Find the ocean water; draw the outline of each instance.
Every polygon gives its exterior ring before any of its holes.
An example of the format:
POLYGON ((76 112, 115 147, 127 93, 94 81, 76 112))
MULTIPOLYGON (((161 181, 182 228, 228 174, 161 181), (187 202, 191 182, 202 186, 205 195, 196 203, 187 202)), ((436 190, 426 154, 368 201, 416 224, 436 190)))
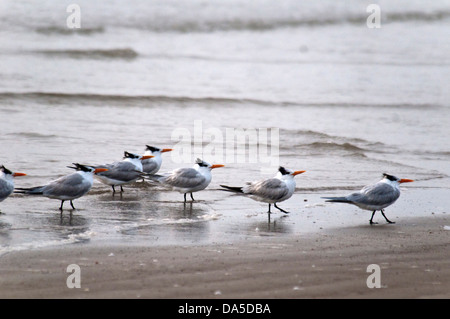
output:
POLYGON ((80 8, 81 29, 68 29, 66 21, 70 14, 65 10, 73 1, 5 1, 0 2, 0 162, 13 171, 26 172, 27 176, 16 179, 16 187, 38 186, 72 171, 66 167, 72 163, 100 164, 121 160, 124 151, 143 153, 146 144, 175 149, 164 154, 161 172, 191 166, 196 157, 227 166, 213 171, 213 181, 207 190, 195 194, 196 202, 184 204, 182 195, 145 182, 126 186, 123 194, 113 196, 109 187, 96 182, 88 195, 73 202, 78 210, 59 212, 59 201, 15 194, 0 204, 0 254, 11 251, 79 242, 97 244, 184 245, 234 241, 263 236, 301 236, 335 227, 368 225, 369 213, 352 206, 324 204, 321 196, 342 195, 378 180, 383 172, 417 181, 406 186, 398 202, 386 210, 387 216, 401 223, 405 218, 448 212, 450 163, 450 77, 450 1, 242 1, 197 0, 189 1, 76 1, 80 8), (297 189, 293 198, 279 205, 292 214, 273 213, 268 221, 266 205, 220 191, 219 184, 238 185, 274 175, 278 165, 307 172, 296 177, 297 189), (367 28, 367 6, 377 2, 381 10, 381 28, 367 28), (243 140, 227 133, 245 129, 243 140))

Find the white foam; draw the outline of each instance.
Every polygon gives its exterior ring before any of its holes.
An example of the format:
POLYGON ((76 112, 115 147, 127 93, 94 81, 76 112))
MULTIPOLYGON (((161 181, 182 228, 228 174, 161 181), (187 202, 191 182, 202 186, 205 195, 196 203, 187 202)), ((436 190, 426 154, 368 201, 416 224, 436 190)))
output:
POLYGON ((199 216, 198 215, 198 219, 205 221, 216 220, 221 219, 219 218, 223 215, 219 213, 212 213, 210 214, 206 214, 199 216))
POLYGON ((66 239, 58 240, 49 240, 38 242, 33 242, 20 244, 12 246, 0 246, 0 256, 12 252, 36 249, 54 246, 58 246, 76 243, 85 241, 91 238, 97 234, 92 231, 87 231, 82 233, 69 235, 66 239))

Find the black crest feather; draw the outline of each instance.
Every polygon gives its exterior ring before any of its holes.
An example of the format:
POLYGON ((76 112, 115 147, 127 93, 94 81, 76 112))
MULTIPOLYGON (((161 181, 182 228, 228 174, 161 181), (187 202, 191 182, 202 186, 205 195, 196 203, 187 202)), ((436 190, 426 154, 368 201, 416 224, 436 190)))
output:
POLYGON ((208 164, 203 161, 202 159, 198 158, 197 158, 195 163, 199 165, 201 167, 208 167, 208 164))
POLYGON ((6 174, 14 174, 4 166, 2 166, 4 165, 0 166, 0 169, 6 174))
POLYGON ((399 179, 398 178, 392 175, 386 174, 388 173, 383 173, 383 176, 391 181, 395 181, 399 179))
POLYGON ((291 173, 284 168, 285 167, 280 166, 279 168, 279 172, 283 175, 287 175, 291 173))
POLYGON ((135 158, 139 158, 139 156, 135 154, 130 153, 126 151, 124 153, 124 157, 126 158, 130 158, 134 159, 135 158))
POLYGON ((161 149, 153 146, 146 145, 146 149, 152 152, 161 151, 161 149))

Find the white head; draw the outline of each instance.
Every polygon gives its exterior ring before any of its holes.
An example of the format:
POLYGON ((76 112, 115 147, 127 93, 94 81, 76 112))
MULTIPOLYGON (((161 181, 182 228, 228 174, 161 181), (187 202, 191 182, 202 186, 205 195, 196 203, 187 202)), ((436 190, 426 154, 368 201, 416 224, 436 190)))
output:
POLYGON ((4 165, 0 166, 0 178, 7 180, 12 181, 14 177, 20 176, 24 176, 27 174, 17 172, 13 172, 9 170, 4 166, 2 166, 4 165))
POLYGON ((383 179, 380 181, 389 184, 395 187, 397 187, 402 183, 413 182, 413 180, 409 179, 401 179, 395 176, 384 173, 383 174, 383 179))
POLYGON ((224 167, 224 165, 220 164, 211 164, 198 158, 197 159, 194 166, 194 168, 197 170, 205 170, 210 171, 215 168, 224 167))
POLYGON ((104 168, 96 168, 92 166, 79 164, 80 163, 71 163, 75 166, 66 166, 69 168, 74 169, 78 172, 82 172, 82 174, 88 173, 89 174, 96 174, 102 172, 108 171, 108 169, 104 168))
POLYGON ((306 171, 293 171, 289 169, 283 168, 285 167, 280 166, 276 176, 276 178, 281 179, 293 179, 296 175, 304 173, 306 171))
POLYGON ((144 155, 142 156, 125 151, 124 154, 124 160, 133 163, 136 167, 137 165, 138 169, 142 170, 142 165, 141 161, 147 159, 153 158, 155 156, 151 155, 144 155))
POLYGON ((162 156, 161 155, 162 153, 169 152, 173 150, 174 149, 166 148, 162 149, 157 147, 146 145, 146 148, 145 155, 152 155, 156 157, 162 156))

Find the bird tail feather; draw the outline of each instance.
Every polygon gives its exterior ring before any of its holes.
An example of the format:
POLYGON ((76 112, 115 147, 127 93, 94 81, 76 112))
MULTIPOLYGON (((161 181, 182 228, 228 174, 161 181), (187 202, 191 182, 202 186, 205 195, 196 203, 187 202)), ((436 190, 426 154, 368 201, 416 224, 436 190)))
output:
POLYGON ((42 195, 43 193, 43 186, 37 186, 39 187, 25 188, 15 188, 14 193, 18 193, 32 195, 42 195))
POLYGON ((350 201, 345 197, 322 197, 320 198, 327 199, 326 202, 332 202, 347 203, 351 203, 351 201, 350 201))
POLYGON ((157 182, 160 182, 161 178, 165 177, 162 175, 154 174, 144 173, 146 172, 142 173, 142 175, 145 179, 157 182))
POLYGON ((225 189, 221 189, 224 191, 228 191, 238 193, 243 193, 243 188, 241 187, 234 187, 223 185, 219 185, 225 189))

